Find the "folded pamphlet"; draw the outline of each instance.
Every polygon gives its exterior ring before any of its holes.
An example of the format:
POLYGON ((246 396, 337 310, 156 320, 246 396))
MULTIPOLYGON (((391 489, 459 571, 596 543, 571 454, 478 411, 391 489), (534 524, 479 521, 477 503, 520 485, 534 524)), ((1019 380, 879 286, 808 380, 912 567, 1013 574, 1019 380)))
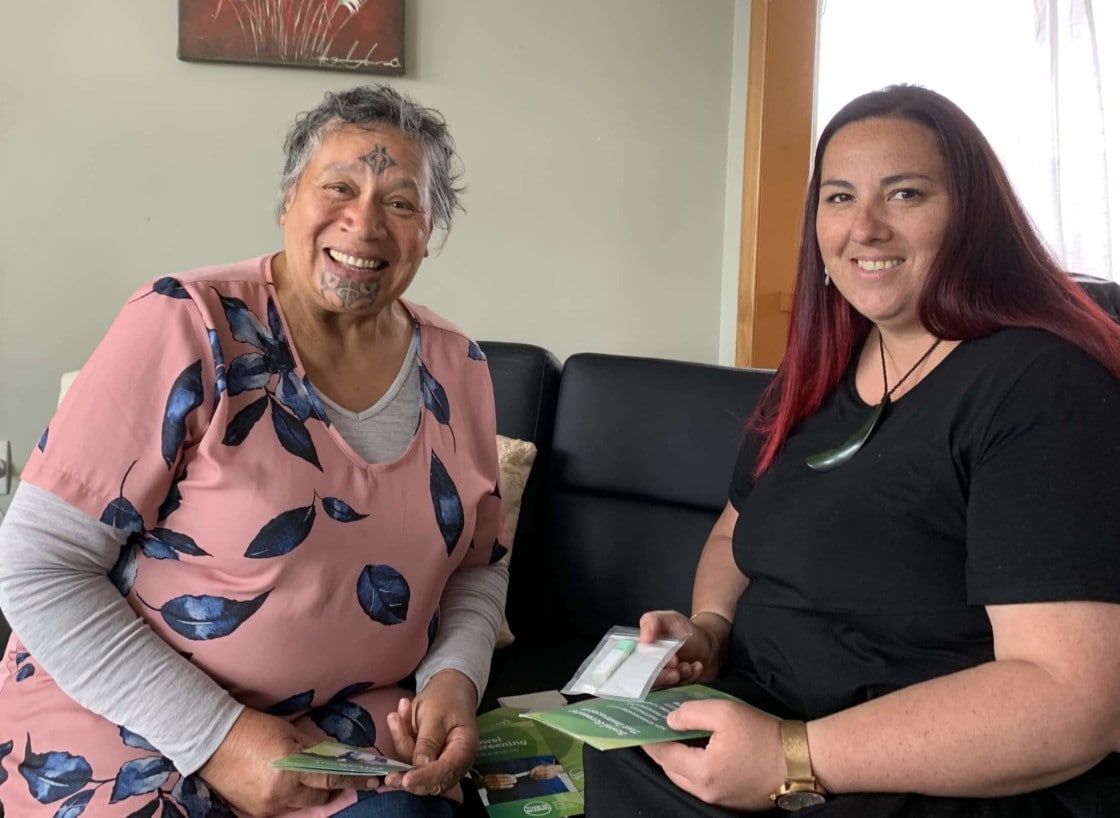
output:
POLYGON ((334 741, 326 741, 297 753, 272 761, 270 767, 286 770, 360 776, 383 776, 392 772, 402 772, 412 769, 411 764, 381 756, 360 748, 334 741))
POLYGON ((471 773, 490 818, 523 818, 527 815, 547 815, 551 818, 583 815, 583 797, 582 743, 525 719, 515 708, 503 707, 478 716, 480 748, 471 773))
POLYGON ((641 701, 632 701, 609 699, 590 699, 549 711, 524 713, 524 717, 566 734, 600 750, 607 750, 670 741, 676 741, 709 736, 712 732, 702 730, 678 731, 668 727, 666 715, 687 700, 722 699, 743 703, 738 698, 703 685, 689 685, 654 691, 641 701))

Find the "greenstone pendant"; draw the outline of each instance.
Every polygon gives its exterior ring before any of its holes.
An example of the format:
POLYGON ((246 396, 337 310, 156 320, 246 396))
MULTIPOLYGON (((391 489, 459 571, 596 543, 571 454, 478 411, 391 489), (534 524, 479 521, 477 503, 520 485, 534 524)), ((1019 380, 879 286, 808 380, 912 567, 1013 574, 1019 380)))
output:
POLYGON ((835 469, 851 460, 859 450, 863 447, 874 431, 881 419, 886 407, 890 401, 889 397, 885 395, 881 402, 877 405, 865 423, 847 440, 838 446, 806 457, 806 465, 815 471, 826 472, 835 469))

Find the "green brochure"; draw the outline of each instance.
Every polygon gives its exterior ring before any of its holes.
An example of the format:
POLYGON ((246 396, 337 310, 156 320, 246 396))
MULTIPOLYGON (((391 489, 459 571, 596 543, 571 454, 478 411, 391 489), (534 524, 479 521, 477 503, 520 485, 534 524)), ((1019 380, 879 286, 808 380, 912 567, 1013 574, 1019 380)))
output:
POLYGON ((661 742, 700 738, 710 735, 710 731, 675 731, 666 724, 666 715, 685 701, 703 699, 720 699, 741 702, 735 697, 703 685, 689 685, 655 691, 640 701, 605 699, 590 699, 553 710, 527 713, 523 716, 565 734, 600 750, 607 750, 661 742))
POLYGON ((522 818, 527 815, 560 818, 583 815, 583 797, 582 744, 568 736, 547 729, 527 719, 514 708, 500 708, 478 716, 480 748, 471 774, 490 818, 522 818))
POLYGON ((382 776, 392 772, 401 772, 412 769, 412 765, 372 753, 360 748, 333 741, 325 741, 297 753, 276 760, 270 763, 271 767, 287 770, 361 776, 382 776))

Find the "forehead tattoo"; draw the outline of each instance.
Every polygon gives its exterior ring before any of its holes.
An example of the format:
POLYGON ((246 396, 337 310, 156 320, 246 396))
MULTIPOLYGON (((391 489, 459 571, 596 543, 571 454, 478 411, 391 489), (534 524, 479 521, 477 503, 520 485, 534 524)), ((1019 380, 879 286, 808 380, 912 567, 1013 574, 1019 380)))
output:
POLYGON ((398 165, 388 153, 386 147, 380 145, 376 145, 373 151, 362 158, 371 168, 376 175, 380 175, 389 168, 398 165))

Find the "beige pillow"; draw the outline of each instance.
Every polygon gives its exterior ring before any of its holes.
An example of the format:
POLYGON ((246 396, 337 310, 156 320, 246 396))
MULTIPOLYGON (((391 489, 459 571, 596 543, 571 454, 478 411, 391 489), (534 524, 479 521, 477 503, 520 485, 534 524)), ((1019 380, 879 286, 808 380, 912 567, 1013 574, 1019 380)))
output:
POLYGON ((78 370, 63 373, 60 379, 60 392, 58 398, 58 404, 61 405, 62 400, 72 384, 78 373, 78 370))
MULTIPOLYGON (((506 530, 510 539, 510 549, 516 531, 524 488, 537 453, 536 445, 530 441, 509 438, 502 435, 497 435, 497 446, 500 474, 500 487, 502 512, 506 530)), ((505 647, 513 642, 514 637, 504 616, 496 643, 497 648, 505 647)), ((501 560, 508 563, 511 554, 508 550, 501 560)))

